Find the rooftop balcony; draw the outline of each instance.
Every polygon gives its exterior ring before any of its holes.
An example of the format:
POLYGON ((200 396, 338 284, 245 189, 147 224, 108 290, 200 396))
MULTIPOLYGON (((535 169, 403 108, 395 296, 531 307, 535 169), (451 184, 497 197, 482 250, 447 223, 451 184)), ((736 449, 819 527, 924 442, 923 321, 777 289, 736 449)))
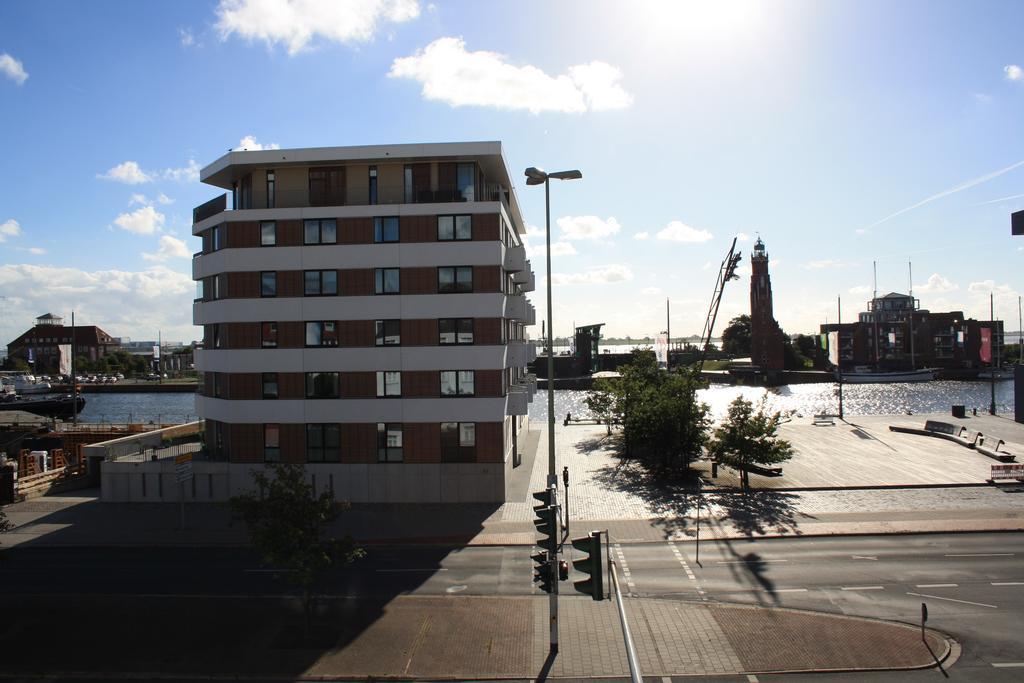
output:
POLYGON ((506 297, 505 316, 507 318, 523 321, 527 316, 527 302, 525 296, 521 295, 510 295, 506 297))
POLYGON ((311 193, 308 189, 294 190, 276 190, 271 196, 264 193, 236 194, 229 205, 227 192, 193 209, 193 224, 227 210, 324 207, 329 206, 362 206, 437 203, 458 203, 499 201, 508 209, 508 190, 500 185, 490 183, 464 189, 433 189, 402 186, 356 187, 324 193, 311 193))
POLYGON ((529 260, 526 260, 524 270, 515 272, 513 276, 513 282, 519 285, 523 292, 535 291, 535 276, 531 268, 531 264, 529 260))
POLYGON ((525 270, 527 262, 525 256, 525 248, 522 244, 505 248, 503 262, 503 266, 505 270, 513 272, 520 272, 525 270))
POLYGON ((527 384, 513 384, 509 389, 506 399, 506 411, 507 415, 524 416, 528 414, 528 407, 531 397, 527 384))

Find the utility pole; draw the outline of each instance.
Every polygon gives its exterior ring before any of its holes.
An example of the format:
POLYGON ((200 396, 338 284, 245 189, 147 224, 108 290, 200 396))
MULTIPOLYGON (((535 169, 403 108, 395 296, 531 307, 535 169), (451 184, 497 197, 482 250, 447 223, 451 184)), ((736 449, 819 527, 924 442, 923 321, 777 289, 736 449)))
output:
POLYGON ((73 420, 73 424, 77 425, 78 406, 77 405, 78 391, 76 377, 76 361, 75 357, 76 353, 76 336, 75 313, 73 310, 71 316, 71 366, 70 364, 71 375, 70 379, 72 386, 73 420))
POLYGON ((836 339, 837 339, 837 372, 839 395, 839 418, 843 420, 843 388, 841 363, 842 359, 842 350, 841 337, 842 333, 841 326, 841 297, 837 297, 837 323, 838 327, 836 339))
POLYGON ((995 380, 996 372, 993 364, 991 358, 992 351, 991 347, 996 346, 995 341, 994 296, 994 292, 990 292, 990 362, 990 390, 991 394, 990 409, 990 414, 995 416, 996 412, 995 387, 995 380))
POLYGON ((667 361, 667 368, 671 369, 671 342, 670 319, 670 301, 667 297, 666 302, 666 324, 667 346, 667 353, 666 357, 667 361))

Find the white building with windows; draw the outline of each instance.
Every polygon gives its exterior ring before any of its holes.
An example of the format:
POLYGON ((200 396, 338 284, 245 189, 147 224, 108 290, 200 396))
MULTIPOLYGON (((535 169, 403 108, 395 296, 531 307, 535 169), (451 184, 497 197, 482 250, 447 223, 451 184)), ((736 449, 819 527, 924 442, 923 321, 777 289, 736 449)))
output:
MULTIPOLYGON (((202 182, 230 191, 194 209, 193 234, 202 238, 203 249, 192 258, 198 288, 193 321, 204 329, 204 348, 196 352, 195 364, 202 377, 196 412, 205 420, 206 453, 228 476, 229 484, 218 489, 211 477, 208 498, 216 499, 250 486, 249 471, 262 462, 304 463, 320 490, 332 490, 338 499, 359 502, 503 502, 510 471, 519 464, 528 405, 537 384, 524 368, 536 355, 523 330, 536 315, 524 295, 535 287, 521 238, 525 228, 499 141, 230 152, 201 170, 202 182)), ((205 498, 200 476, 196 498, 205 498)))

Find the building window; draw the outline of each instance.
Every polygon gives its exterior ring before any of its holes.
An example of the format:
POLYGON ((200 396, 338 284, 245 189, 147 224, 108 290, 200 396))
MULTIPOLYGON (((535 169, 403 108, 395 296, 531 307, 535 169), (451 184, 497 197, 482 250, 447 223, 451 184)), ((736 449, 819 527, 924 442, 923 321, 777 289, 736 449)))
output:
POLYGON ((308 245, 323 244, 335 244, 337 240, 336 219, 314 219, 304 221, 304 244, 308 245))
POLYGON ((309 187, 309 201, 311 206, 326 206, 343 205, 345 201, 345 171, 344 167, 334 167, 332 168, 310 168, 308 173, 309 187))
POLYGON ((222 247, 222 226, 216 226, 212 228, 212 235, 211 239, 212 243, 212 251, 219 251, 222 247))
POLYGON ((260 221, 261 242, 261 246, 276 246, 276 221, 260 221))
POLYGON ((369 166, 369 190, 368 203, 375 206, 378 202, 378 174, 376 166, 369 166))
POLYGON ((306 398, 313 399, 324 399, 339 398, 339 372, 305 372, 306 384, 306 398))
POLYGON ((340 426, 336 424, 306 424, 306 458, 308 462, 340 462, 340 426))
POLYGON ((439 345, 470 344, 474 344, 474 320, 471 318, 463 318, 459 319, 438 319, 439 333, 439 345))
POLYGON ((377 423, 378 462, 403 462, 403 453, 402 424, 398 423, 377 423))
POLYGON ((199 301, 204 300, 204 279, 200 279, 196 281, 196 292, 195 301, 199 301))
POLYGON ((401 397, 401 371, 376 371, 377 397, 401 397))
POLYGON ((326 270, 324 271, 304 271, 304 294, 308 296, 337 295, 337 271, 333 270, 326 270))
POLYGON ((278 378, 277 373, 262 373, 262 399, 278 399, 278 378))
POLYGON ((338 343, 337 323, 333 321, 316 321, 314 322, 306 322, 305 327, 305 345, 308 347, 336 347, 338 343))
POLYGON ((475 165, 471 163, 459 163, 457 169, 457 190, 462 201, 470 202, 475 201, 475 165))
POLYGON ((261 344, 262 348, 276 348, 278 345, 278 326, 277 322, 261 322, 261 344))
POLYGON ((475 423, 467 422, 447 422, 441 424, 441 456, 442 462, 475 462, 475 423))
POLYGON ((221 348, 223 344, 223 336, 221 326, 221 324, 213 324, 212 327, 212 335, 213 337, 212 342, 213 348, 221 348))
POLYGON ((400 320, 394 319, 388 320, 379 320, 375 321, 375 346, 400 345, 400 320))
POLYGON ((375 294, 396 294, 400 293, 400 280, 398 268, 377 268, 375 271, 375 294))
POLYGON ((475 371, 440 371, 440 392, 442 397, 463 396, 473 396, 475 392, 474 386, 475 382, 475 371))
POLYGON ((376 243, 399 242, 399 221, 398 217, 374 217, 374 240, 376 243))
POLYGON ((438 217, 437 228, 437 238, 439 241, 462 240, 472 240, 472 217, 468 215, 449 216, 443 215, 438 217))
POLYGON ((267 197, 266 208, 275 208, 275 194, 276 178, 274 170, 267 170, 266 175, 266 195, 267 197))
POLYGON ((473 268, 470 266, 459 266, 455 267, 438 267, 438 293, 460 293, 473 291, 473 268))
POLYGON ((261 274, 261 297, 275 297, 276 295, 277 273, 274 271, 263 271, 261 274))
POLYGON ((264 462, 280 462, 280 448, 279 444, 280 438, 279 424, 264 424, 264 462))

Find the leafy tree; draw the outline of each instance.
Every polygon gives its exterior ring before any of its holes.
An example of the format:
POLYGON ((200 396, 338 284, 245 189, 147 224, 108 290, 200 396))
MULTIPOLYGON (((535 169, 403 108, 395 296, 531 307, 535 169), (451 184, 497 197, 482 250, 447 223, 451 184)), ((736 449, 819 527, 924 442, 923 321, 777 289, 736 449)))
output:
POLYGON ((799 334, 794 343, 797 350, 802 356, 808 359, 813 359, 816 354, 816 352, 818 345, 818 338, 814 336, 799 334))
POLYGON ((749 315, 743 314, 730 320, 728 325, 721 334, 722 346, 722 351, 742 356, 748 356, 751 352, 751 320, 749 315))
POLYGON ((749 490, 749 477, 748 466, 753 465, 774 465, 785 461, 792 457, 793 449, 789 442, 776 436, 781 419, 780 412, 767 413, 764 398, 755 411, 753 403, 739 396, 730 405, 726 420, 715 430, 708 447, 709 454, 722 463, 739 471, 741 475, 741 485, 744 491, 749 490))
POLYGON ((686 469, 693 457, 700 453, 706 441, 709 426, 708 407, 697 400, 696 391, 704 386, 690 370, 663 371, 659 369, 654 353, 648 349, 636 349, 629 364, 619 367, 620 378, 597 380, 593 391, 587 401, 589 408, 603 421, 612 421, 622 424, 627 454, 653 459, 663 470, 686 469))
POLYGON ((326 527, 349 505, 336 502, 328 490, 317 496, 312 485, 306 482, 302 465, 276 464, 270 467, 271 476, 261 471, 254 471, 252 476, 258 490, 232 497, 229 504, 235 517, 244 521, 249 530, 252 543, 267 564, 280 568, 287 573, 287 580, 301 589, 307 634, 310 628, 313 587, 320 574, 332 566, 350 563, 364 555, 349 536, 342 539, 326 537, 326 527))

